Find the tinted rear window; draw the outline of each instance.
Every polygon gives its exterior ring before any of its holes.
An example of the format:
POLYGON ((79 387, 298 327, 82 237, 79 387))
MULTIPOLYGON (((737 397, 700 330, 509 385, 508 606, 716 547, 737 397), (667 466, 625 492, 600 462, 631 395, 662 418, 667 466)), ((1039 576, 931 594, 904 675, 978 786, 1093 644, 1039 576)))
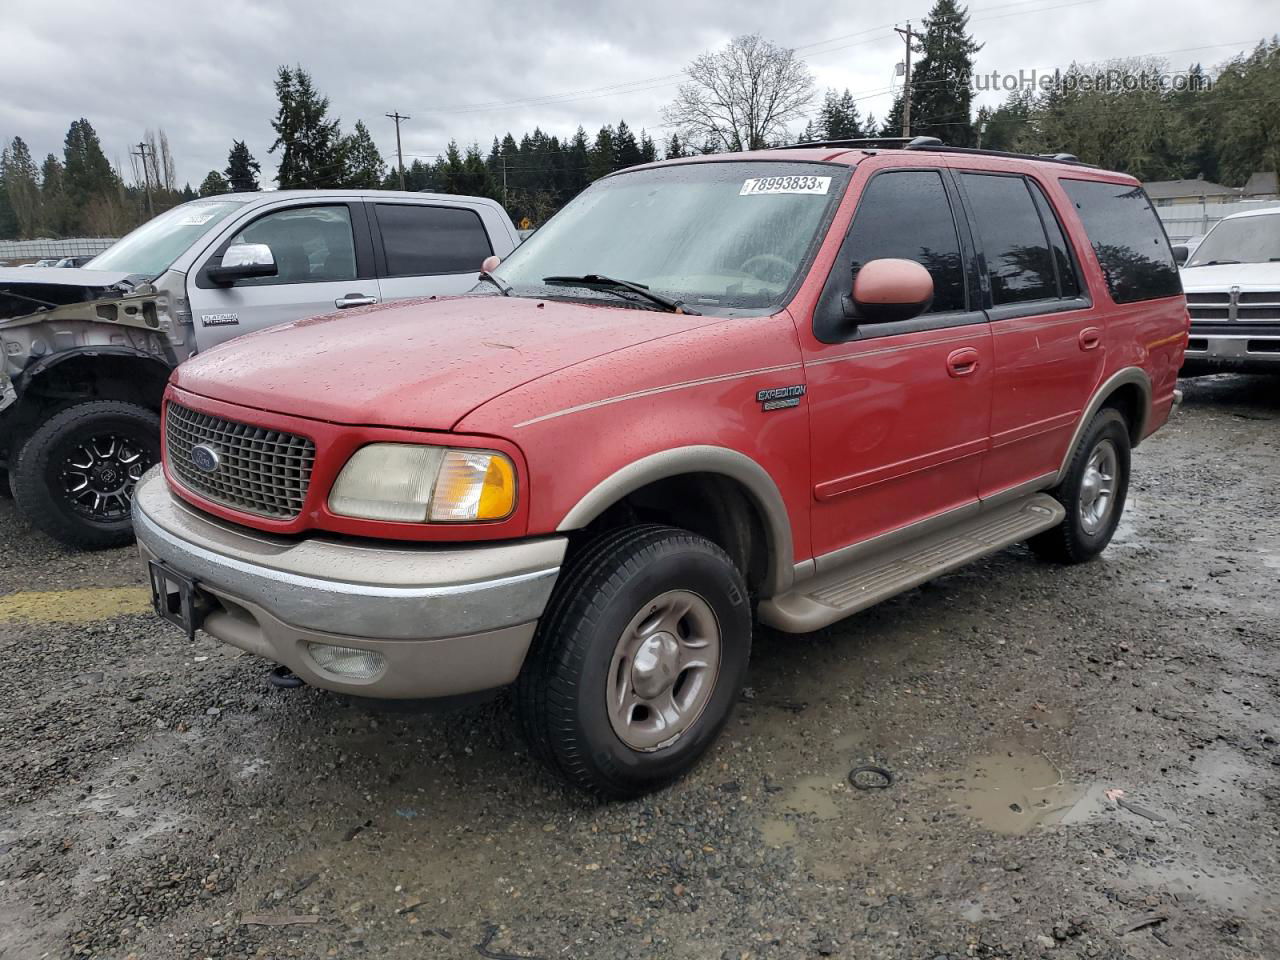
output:
POLYGON ((973 209, 990 280, 993 301, 996 305, 1056 298, 1058 294, 1057 278, 1044 227, 1025 182, 1021 177, 979 174, 963 174, 964 188, 973 209))
POLYGON ((1068 179, 1062 179, 1061 183, 1077 210, 1101 266, 1113 300, 1119 304, 1178 295, 1181 291, 1180 280, 1165 233, 1147 196, 1140 186, 1068 179))
POLYGON ((388 277, 478 272, 482 261, 493 252, 479 216, 471 210, 461 208, 379 203, 375 209, 385 251, 388 277))

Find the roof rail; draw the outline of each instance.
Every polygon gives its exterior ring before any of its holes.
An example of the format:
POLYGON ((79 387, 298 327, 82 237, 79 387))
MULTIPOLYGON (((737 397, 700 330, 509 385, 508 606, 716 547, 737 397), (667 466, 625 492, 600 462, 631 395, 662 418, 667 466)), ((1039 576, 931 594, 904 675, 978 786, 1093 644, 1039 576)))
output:
POLYGON ((941 140, 931 137, 871 137, 867 138, 838 139, 803 142, 778 146, 773 149, 793 149, 835 147, 880 147, 917 149, 944 145, 941 140))
POLYGON ((779 146, 772 149, 790 149, 836 147, 875 149, 899 149, 954 153, 1028 160, 1036 160, 1083 166, 1095 166, 1081 161, 1075 155, 1065 152, 1034 154, 947 145, 936 137, 918 136, 914 137, 882 137, 813 141, 779 146))

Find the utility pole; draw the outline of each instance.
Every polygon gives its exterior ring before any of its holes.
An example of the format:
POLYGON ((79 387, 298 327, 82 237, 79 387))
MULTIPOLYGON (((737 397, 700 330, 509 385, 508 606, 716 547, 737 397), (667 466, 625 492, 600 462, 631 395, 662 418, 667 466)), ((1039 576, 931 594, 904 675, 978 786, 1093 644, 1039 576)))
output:
POLYGON ((384 115, 394 120, 396 128, 397 152, 398 167, 400 190, 406 190, 403 160, 401 145, 400 122, 410 120, 411 117, 401 115, 396 112, 384 115))
POLYGON ((144 185, 149 217, 154 217, 154 212, 149 179, 149 168, 147 158, 149 147, 145 141, 137 144, 139 149, 132 155, 140 156, 144 175, 144 185))
POLYGON ((911 114, 912 80, 911 68, 912 46, 913 39, 924 40, 923 35, 913 32, 911 24, 909 20, 905 29, 895 27, 894 30, 902 36, 906 44, 905 61, 905 77, 903 99, 902 126, 902 136, 906 138, 911 136, 911 114))
POLYGON ((982 145, 982 138, 987 129, 987 121, 983 121, 979 124, 977 136, 977 149, 981 149, 982 145))

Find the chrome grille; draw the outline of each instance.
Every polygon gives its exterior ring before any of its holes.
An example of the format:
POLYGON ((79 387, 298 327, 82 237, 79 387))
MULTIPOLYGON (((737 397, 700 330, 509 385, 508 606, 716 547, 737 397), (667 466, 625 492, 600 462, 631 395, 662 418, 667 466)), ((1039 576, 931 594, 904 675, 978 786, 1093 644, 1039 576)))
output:
POLYGON ((1280 291, 1242 292, 1234 289, 1230 292, 1187 293, 1188 308, 1192 320, 1227 323, 1244 322, 1274 322, 1280 319, 1280 291))
POLYGON ((315 456, 315 445, 310 439, 289 433, 237 422, 198 412, 172 402, 167 405, 166 430, 166 451, 169 469, 185 487, 209 500, 229 508, 274 519, 292 519, 300 513, 308 488, 315 456), (216 468, 208 471, 196 467, 191 451, 198 445, 209 446, 216 454, 216 468))

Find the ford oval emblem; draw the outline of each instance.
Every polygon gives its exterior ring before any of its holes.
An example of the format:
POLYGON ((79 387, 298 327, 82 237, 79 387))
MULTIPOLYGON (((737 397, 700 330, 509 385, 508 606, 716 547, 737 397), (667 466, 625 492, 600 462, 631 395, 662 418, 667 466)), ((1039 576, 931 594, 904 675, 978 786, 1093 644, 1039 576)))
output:
POLYGON ((208 444, 197 444, 191 450, 190 458, 193 464, 197 469, 207 473, 215 472, 220 464, 221 458, 218 449, 208 444))

